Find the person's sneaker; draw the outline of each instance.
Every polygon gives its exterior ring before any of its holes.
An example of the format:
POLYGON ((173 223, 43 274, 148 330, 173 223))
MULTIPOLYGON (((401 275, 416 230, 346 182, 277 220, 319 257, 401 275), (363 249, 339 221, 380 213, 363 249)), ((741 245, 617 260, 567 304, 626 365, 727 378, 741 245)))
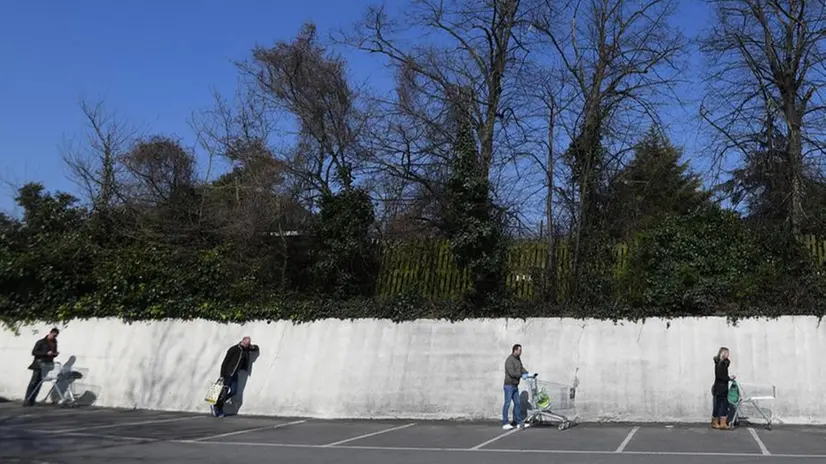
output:
POLYGON ((214 405, 210 405, 210 414, 214 417, 218 417, 218 413, 217 410, 214 405))
POLYGON ((519 427, 520 430, 523 430, 530 427, 530 424, 528 423, 522 423, 524 424, 520 424, 519 427))
POLYGON ((512 430, 514 427, 510 424, 504 424, 502 427, 503 430, 512 430))

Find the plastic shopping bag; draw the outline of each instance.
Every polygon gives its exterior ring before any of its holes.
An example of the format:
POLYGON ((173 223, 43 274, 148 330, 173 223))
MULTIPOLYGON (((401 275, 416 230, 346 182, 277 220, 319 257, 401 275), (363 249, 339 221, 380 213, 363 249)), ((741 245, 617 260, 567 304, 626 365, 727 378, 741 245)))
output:
POLYGON ((550 406, 551 402, 550 396, 546 392, 544 389, 537 393, 536 404, 537 408, 542 409, 546 409, 550 406))
POLYGON ((217 401, 221 393, 224 386, 223 383, 223 379, 219 379, 208 387, 205 397, 205 401, 210 404, 215 404, 217 401))
POLYGON ((731 405, 735 405, 739 404, 740 400, 740 394, 738 385, 736 381, 732 381, 728 391, 728 401, 731 405))

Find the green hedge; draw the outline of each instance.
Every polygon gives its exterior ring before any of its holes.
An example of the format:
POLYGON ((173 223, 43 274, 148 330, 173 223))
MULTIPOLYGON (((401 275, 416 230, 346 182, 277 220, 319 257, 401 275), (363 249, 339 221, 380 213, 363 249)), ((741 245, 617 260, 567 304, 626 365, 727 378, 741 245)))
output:
POLYGON ((101 307, 99 302, 84 300, 57 306, 54 311, 37 311, 24 316, 4 314, 0 321, 8 327, 15 327, 24 322, 40 322, 61 323, 98 318, 116 318, 125 322, 198 319, 229 323, 290 321, 296 323, 305 323, 326 319, 352 320, 361 319, 381 319, 399 322, 427 319, 442 320, 455 322, 469 319, 486 318, 506 318, 521 319, 543 317, 589 318, 614 321, 637 321, 653 318, 667 318, 710 316, 725 317, 733 321, 741 319, 761 317, 770 318, 792 315, 823 317, 823 311, 804 307, 798 309, 774 306, 727 307, 725 311, 710 311, 700 314, 689 311, 675 311, 664 313, 656 308, 636 308, 620 305, 593 307, 552 306, 548 304, 506 300, 485 309, 461 301, 435 301, 413 296, 399 296, 388 298, 349 299, 343 301, 291 298, 265 305, 232 305, 204 302, 187 306, 180 304, 164 307, 158 306, 140 309, 101 307))
MULTIPOLYGON (((126 320, 203 319, 225 322, 289 320, 303 322, 327 318, 377 318, 400 321, 424 318, 454 320, 484 317, 563 317, 639 320, 643 318, 722 315, 732 318, 790 315, 823 315, 826 308, 826 274, 802 241, 776 231, 754 229, 735 214, 719 208, 706 208, 685 215, 665 217, 635 238, 619 269, 611 261, 593 267, 610 270, 608 278, 578 284, 590 295, 580 301, 544 298, 540 291, 530 301, 509 294, 492 296, 483 301, 439 298, 412 288, 391 295, 369 294, 361 279, 374 275, 374 270, 361 258, 369 242, 350 238, 366 228, 368 213, 355 218, 333 214, 335 227, 318 228, 322 231, 305 246, 314 252, 290 263, 310 263, 309 268, 324 272, 303 272, 308 266, 290 264, 287 273, 325 280, 286 287, 274 281, 270 254, 279 251, 264 242, 252 251, 266 259, 239 264, 237 247, 208 241, 189 243, 138 242, 102 227, 100 219, 74 206, 68 197, 45 195, 37 189, 20 193, 27 211, 23 222, 0 215, 0 321, 11 326, 24 321, 56 321, 108 317, 126 320)), ((288 255, 301 255, 300 250, 291 250, 288 255)), ((605 253, 609 261, 617 253, 605 253)))

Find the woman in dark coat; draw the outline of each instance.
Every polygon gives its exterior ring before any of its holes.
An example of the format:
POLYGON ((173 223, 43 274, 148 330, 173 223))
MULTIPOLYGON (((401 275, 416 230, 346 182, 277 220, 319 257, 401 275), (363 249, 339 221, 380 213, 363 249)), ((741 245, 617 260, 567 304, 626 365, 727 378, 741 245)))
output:
POLYGON ((730 376, 728 371, 730 364, 730 353, 727 347, 721 347, 718 352, 717 356, 713 358, 715 366, 715 379, 712 389, 712 393, 714 400, 712 424, 712 428, 722 430, 728 430, 727 418, 728 414, 728 395, 729 381, 734 380, 735 376, 730 376))

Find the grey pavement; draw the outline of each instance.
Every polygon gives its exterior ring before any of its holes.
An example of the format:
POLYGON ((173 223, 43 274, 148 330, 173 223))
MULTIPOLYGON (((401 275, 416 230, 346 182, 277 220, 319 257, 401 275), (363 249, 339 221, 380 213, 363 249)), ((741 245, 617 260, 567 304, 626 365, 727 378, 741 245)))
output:
POLYGON ((377 463, 417 464, 450 462, 454 464, 499 464, 505 459, 527 464, 552 462, 563 463, 649 464, 826 462, 826 428, 777 425, 770 432, 759 425, 745 425, 728 432, 715 431, 705 424, 688 425, 648 424, 580 424, 562 432, 553 427, 536 427, 521 431, 504 432, 494 423, 408 421, 326 420, 248 416, 242 415, 218 418, 203 414, 82 407, 64 408, 49 406, 22 408, 16 403, 0 403, 0 463, 92 464, 122 462, 183 463, 225 462, 338 463, 346 464, 377 463))

